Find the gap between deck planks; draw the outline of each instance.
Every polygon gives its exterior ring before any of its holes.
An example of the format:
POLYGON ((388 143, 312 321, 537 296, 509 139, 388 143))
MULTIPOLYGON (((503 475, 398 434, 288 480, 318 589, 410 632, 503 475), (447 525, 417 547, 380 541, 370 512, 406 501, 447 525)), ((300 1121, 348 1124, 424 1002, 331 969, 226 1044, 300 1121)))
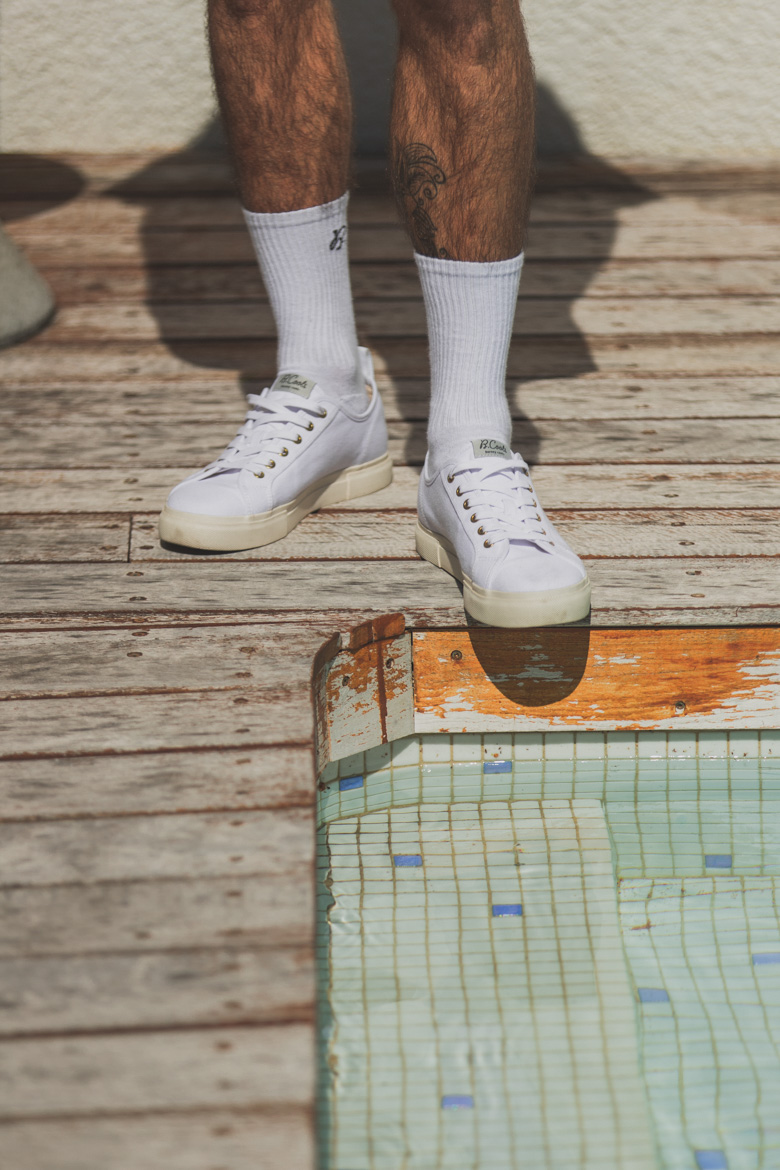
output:
MULTIPOLYGON (((274 353, 264 296, 221 162, 130 157, 70 160, 90 171, 86 196, 49 210, 5 202, 12 230, 46 272, 65 307, 52 331, 1 356, 7 453, 0 481, 5 557, 39 562, 0 566, 0 610, 8 666, 0 702, 5 760, 0 760, 0 977, 10 992, 0 1022, 2 1148, 17 1170, 214 1170, 311 1168, 313 836, 309 667, 315 650, 333 630, 399 607, 418 625, 463 625, 461 598, 454 582, 412 558, 411 531, 426 412, 427 358, 416 277, 409 248, 374 177, 352 202, 354 286, 375 352, 398 464, 395 484, 384 492, 310 518, 284 546, 225 560, 182 558, 154 547, 153 516, 169 487, 224 444, 242 410, 241 388, 272 377, 274 353)), ((780 212, 776 174, 642 168, 627 179, 603 167, 542 171, 510 371, 512 405, 545 502, 590 558, 598 624, 778 622, 778 352, 775 299, 780 295, 780 212)), ((8 190, 29 194, 46 168, 17 164, 8 190)))

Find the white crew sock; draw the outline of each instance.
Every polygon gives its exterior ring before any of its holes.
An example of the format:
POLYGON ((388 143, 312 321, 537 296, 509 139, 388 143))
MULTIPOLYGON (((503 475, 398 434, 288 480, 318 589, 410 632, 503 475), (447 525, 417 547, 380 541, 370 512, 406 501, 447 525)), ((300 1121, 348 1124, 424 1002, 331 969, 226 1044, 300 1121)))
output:
POLYGON ((510 445, 512 428, 505 388, 507 361, 523 258, 523 253, 509 260, 485 263, 454 261, 415 255, 424 297, 428 325, 431 375, 431 395, 428 432, 429 466, 438 471, 457 456, 466 440, 488 437, 510 445))
POLYGON ((366 402, 366 391, 360 365, 348 266, 347 229, 348 193, 335 201, 321 205, 283 213, 244 213, 269 297, 278 332, 278 372, 295 372, 312 378, 327 391, 351 402, 351 406, 362 409, 366 402))

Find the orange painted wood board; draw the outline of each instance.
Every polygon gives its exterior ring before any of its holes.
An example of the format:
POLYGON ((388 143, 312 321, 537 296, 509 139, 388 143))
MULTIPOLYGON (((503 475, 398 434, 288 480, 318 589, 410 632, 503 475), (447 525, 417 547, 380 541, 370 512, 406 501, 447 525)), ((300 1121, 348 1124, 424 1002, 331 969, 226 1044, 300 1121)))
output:
POLYGON ((414 728, 416 733, 558 730, 769 728, 780 726, 780 628, 592 629, 580 627, 525 630, 478 629, 443 631, 418 631, 413 634, 414 728))

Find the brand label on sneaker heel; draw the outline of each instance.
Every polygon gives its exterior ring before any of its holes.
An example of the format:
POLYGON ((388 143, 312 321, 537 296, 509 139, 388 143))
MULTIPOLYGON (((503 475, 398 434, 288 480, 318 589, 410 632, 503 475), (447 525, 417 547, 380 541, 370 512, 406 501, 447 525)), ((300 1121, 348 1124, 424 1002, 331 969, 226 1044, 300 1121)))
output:
POLYGON ((271 387, 271 390, 281 390, 297 394, 303 397, 308 398, 315 386, 315 382, 300 375, 293 373, 285 373, 278 375, 271 387))
POLYGON ((474 456, 479 458, 488 457, 511 458, 512 453, 509 447, 500 441, 493 439, 481 439, 472 441, 474 456))

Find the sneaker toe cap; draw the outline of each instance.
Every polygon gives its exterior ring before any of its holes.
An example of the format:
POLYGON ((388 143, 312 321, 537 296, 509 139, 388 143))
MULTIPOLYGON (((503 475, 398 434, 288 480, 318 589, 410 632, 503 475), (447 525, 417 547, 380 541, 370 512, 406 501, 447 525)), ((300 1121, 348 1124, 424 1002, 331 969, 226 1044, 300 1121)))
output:
POLYGON ((225 517, 243 516, 249 514, 239 487, 237 475, 217 475, 202 479, 188 479, 173 488, 168 497, 166 505, 169 509, 202 516, 225 517))
POLYGON ((587 575, 581 561, 573 554, 566 556, 540 550, 536 550, 532 553, 521 556, 508 556, 493 575, 490 584, 490 589, 502 592, 524 592, 549 591, 573 586, 582 582, 587 575))

